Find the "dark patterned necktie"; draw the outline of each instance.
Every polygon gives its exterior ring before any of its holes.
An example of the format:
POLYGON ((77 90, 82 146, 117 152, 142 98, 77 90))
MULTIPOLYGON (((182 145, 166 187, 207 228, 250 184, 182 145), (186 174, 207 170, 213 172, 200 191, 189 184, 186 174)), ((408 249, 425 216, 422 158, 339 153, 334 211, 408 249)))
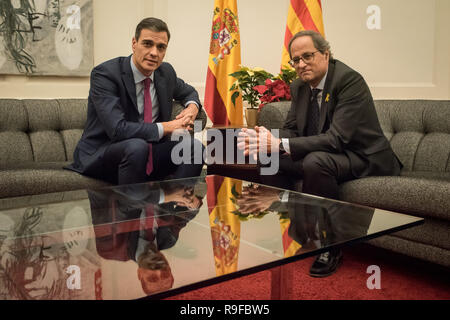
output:
POLYGON ((307 136, 311 136, 316 135, 319 133, 318 131, 320 114, 318 100, 317 102, 317 97, 321 89, 312 89, 311 99, 308 112, 307 134, 307 136))
MULTIPOLYGON (((148 123, 152 123, 152 104, 150 92, 150 85, 151 79, 149 78, 145 78, 147 79, 143 80, 144 84, 144 122, 148 123)), ((146 168, 146 175, 150 175, 153 170, 152 151, 152 145, 153 144, 149 143, 149 151, 148 160, 146 168)))

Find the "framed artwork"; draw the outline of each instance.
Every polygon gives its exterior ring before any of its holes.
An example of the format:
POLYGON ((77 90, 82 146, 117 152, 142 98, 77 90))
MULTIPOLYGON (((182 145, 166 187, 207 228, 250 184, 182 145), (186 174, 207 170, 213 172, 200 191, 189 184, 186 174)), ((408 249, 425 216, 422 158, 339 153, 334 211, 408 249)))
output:
POLYGON ((93 7, 92 0, 0 0, 0 74, 48 75, 65 76, 88 76, 93 66, 93 7))

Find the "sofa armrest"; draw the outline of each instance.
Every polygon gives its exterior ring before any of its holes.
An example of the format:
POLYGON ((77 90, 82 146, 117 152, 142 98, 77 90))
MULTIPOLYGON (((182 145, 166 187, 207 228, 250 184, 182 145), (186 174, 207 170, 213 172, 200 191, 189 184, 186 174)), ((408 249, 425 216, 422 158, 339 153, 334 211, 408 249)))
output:
POLYGON ((279 129, 283 128, 285 120, 289 111, 291 105, 291 101, 282 101, 278 102, 275 102, 267 104, 264 107, 263 106, 258 114, 257 126, 263 126, 270 130, 271 129, 279 129))

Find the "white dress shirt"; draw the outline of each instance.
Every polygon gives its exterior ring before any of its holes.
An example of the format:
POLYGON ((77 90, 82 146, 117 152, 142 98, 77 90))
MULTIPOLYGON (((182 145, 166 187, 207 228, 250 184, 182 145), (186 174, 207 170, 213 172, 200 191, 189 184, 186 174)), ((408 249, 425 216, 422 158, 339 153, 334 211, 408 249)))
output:
MULTIPOLYGON (((130 63, 135 83, 136 90, 137 104, 139 115, 140 115, 139 120, 143 122, 144 116, 144 86, 143 81, 146 77, 138 70, 133 61, 133 59, 130 59, 130 63)), ((152 122, 155 122, 159 115, 159 104, 154 83, 154 72, 147 78, 151 78, 150 89, 150 93, 152 104, 152 122)), ((162 123, 155 123, 158 127, 159 139, 163 138, 164 130, 162 123)), ((198 104, 194 101, 188 101, 185 105, 185 107, 192 103, 193 103, 199 108, 198 104)))
MULTIPOLYGON (((311 87, 311 91, 313 89, 318 89, 322 90, 318 93, 317 98, 318 103, 319 107, 319 111, 320 111, 323 94, 323 91, 327 75, 328 71, 327 71, 323 78, 315 88, 311 87)), ((286 153, 290 154, 289 138, 282 138, 282 141, 283 147, 286 152, 286 153)))

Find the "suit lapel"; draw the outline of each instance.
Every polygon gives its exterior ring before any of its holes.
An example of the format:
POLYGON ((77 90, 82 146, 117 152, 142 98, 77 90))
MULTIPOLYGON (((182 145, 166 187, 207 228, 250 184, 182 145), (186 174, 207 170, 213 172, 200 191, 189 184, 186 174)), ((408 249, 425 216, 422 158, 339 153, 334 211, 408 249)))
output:
POLYGON ((322 94, 322 98, 320 111, 319 126, 319 132, 322 132, 327 116, 329 110, 330 102, 329 104, 331 84, 334 74, 334 68, 335 64, 331 62, 329 64, 327 76, 322 94))
POLYGON ((168 105, 168 95, 166 85, 165 83, 166 81, 164 77, 158 68, 155 72, 154 77, 154 83, 159 104, 159 108, 160 118, 163 121, 168 121, 170 118, 171 106, 168 105))
POLYGON ((136 110, 138 110, 137 105, 136 88, 133 73, 130 64, 131 54, 130 56, 123 60, 122 69, 122 80, 125 86, 130 99, 131 99, 136 110))

